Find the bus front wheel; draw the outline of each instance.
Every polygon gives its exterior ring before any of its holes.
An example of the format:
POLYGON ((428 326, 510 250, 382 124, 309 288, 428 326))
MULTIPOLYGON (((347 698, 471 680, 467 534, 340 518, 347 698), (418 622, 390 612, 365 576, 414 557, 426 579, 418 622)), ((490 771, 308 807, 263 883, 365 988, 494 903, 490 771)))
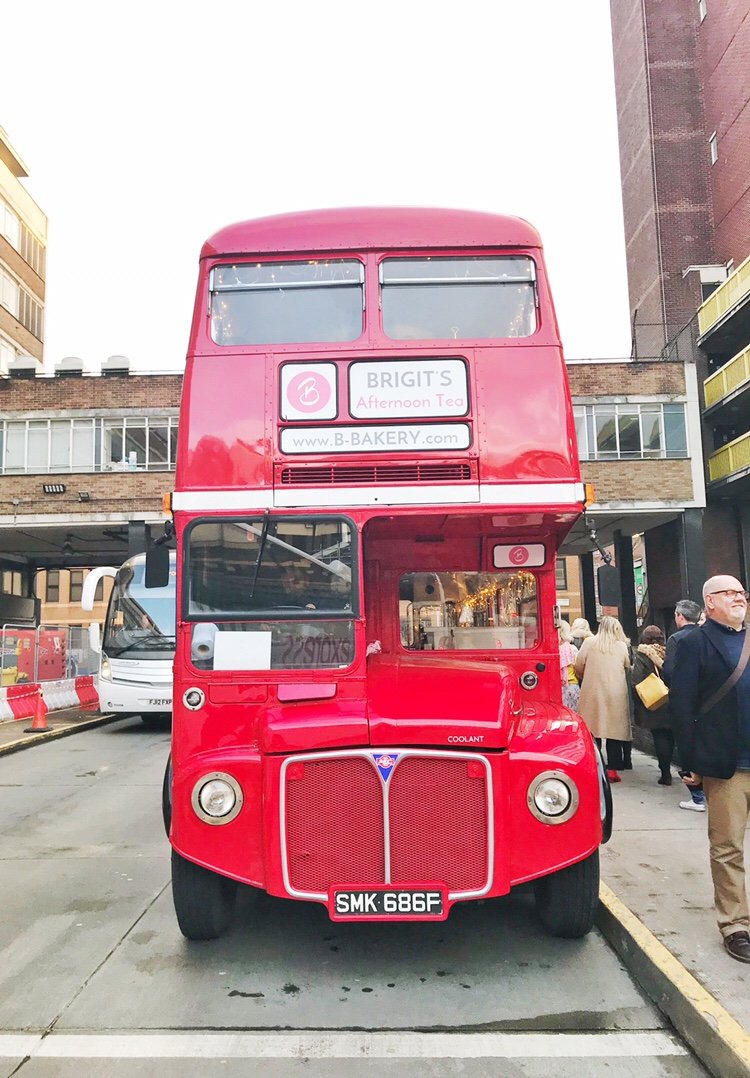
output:
POLYGON ((172 850, 172 887, 174 907, 181 932, 188 940, 208 940, 218 938, 228 929, 233 915, 237 886, 236 882, 212 872, 184 858, 172 850))
POLYGON ((599 868, 599 852, 597 848, 590 856, 575 864, 536 881, 534 885, 537 912, 544 927, 553 935, 566 938, 579 938, 587 934, 593 926, 598 903, 600 875, 599 868))

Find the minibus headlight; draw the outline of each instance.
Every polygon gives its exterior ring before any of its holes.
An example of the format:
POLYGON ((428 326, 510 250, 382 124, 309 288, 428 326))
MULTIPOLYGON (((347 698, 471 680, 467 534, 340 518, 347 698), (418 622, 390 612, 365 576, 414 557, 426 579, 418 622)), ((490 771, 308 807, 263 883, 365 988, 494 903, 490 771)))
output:
POLYGON ((112 677, 111 665, 110 661, 106 655, 102 655, 99 672, 99 676, 104 680, 111 681, 112 677))
POLYGON ((550 824, 562 823, 569 819, 577 810, 579 798, 577 788, 570 777, 559 771, 549 771, 536 776, 529 786, 527 794, 527 803, 532 815, 542 822, 550 824))
POLYGON ((225 773, 216 772, 205 775, 195 784, 191 798, 194 811, 204 822, 212 824, 225 824, 236 818, 242 807, 243 797, 240 786, 233 777, 225 773))

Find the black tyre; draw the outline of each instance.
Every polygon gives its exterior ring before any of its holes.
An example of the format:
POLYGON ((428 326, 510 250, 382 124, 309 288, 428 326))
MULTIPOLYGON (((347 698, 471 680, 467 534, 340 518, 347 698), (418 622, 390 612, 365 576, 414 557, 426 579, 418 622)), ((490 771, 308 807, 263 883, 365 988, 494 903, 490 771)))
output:
POLYGON ((169 837, 171 827, 172 811, 172 776, 171 753, 166 766, 162 789, 162 810, 164 825, 167 837, 169 837))
POLYGON ((600 875, 599 868, 599 853, 598 849, 587 858, 575 864, 536 881, 534 886, 537 912, 544 927, 553 935, 566 938, 579 938, 587 934, 593 926, 598 903, 600 875))
POLYGON ((183 858, 173 849, 172 854, 172 887, 174 907, 181 932, 188 940, 206 940, 218 938, 226 931, 230 924, 234 908, 237 886, 236 882, 212 872, 183 858))

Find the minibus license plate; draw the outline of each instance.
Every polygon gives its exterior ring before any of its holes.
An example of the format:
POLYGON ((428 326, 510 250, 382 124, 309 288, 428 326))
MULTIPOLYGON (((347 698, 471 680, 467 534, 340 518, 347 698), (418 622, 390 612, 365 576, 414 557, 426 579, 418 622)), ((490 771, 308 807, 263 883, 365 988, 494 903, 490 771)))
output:
POLYGON ((329 902, 329 914, 332 920, 415 919, 422 920, 445 919, 447 913, 444 888, 436 886, 424 888, 331 888, 329 902))

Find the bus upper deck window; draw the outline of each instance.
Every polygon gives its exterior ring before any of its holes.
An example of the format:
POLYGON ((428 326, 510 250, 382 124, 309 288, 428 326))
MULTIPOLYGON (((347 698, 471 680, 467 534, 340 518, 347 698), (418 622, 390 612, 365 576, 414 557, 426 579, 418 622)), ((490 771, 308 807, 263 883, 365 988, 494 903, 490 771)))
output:
POLYGON ((530 336, 537 328, 536 275, 534 262, 528 257, 477 257, 463 258, 423 258, 385 259, 380 266, 381 295, 384 333, 393 339, 407 340, 420 339, 504 339, 530 336))
POLYGON ((322 259, 281 262, 249 262, 215 266, 210 275, 211 337, 217 344, 229 346, 353 341, 361 335, 363 328, 364 294, 364 264, 357 259, 322 259))

